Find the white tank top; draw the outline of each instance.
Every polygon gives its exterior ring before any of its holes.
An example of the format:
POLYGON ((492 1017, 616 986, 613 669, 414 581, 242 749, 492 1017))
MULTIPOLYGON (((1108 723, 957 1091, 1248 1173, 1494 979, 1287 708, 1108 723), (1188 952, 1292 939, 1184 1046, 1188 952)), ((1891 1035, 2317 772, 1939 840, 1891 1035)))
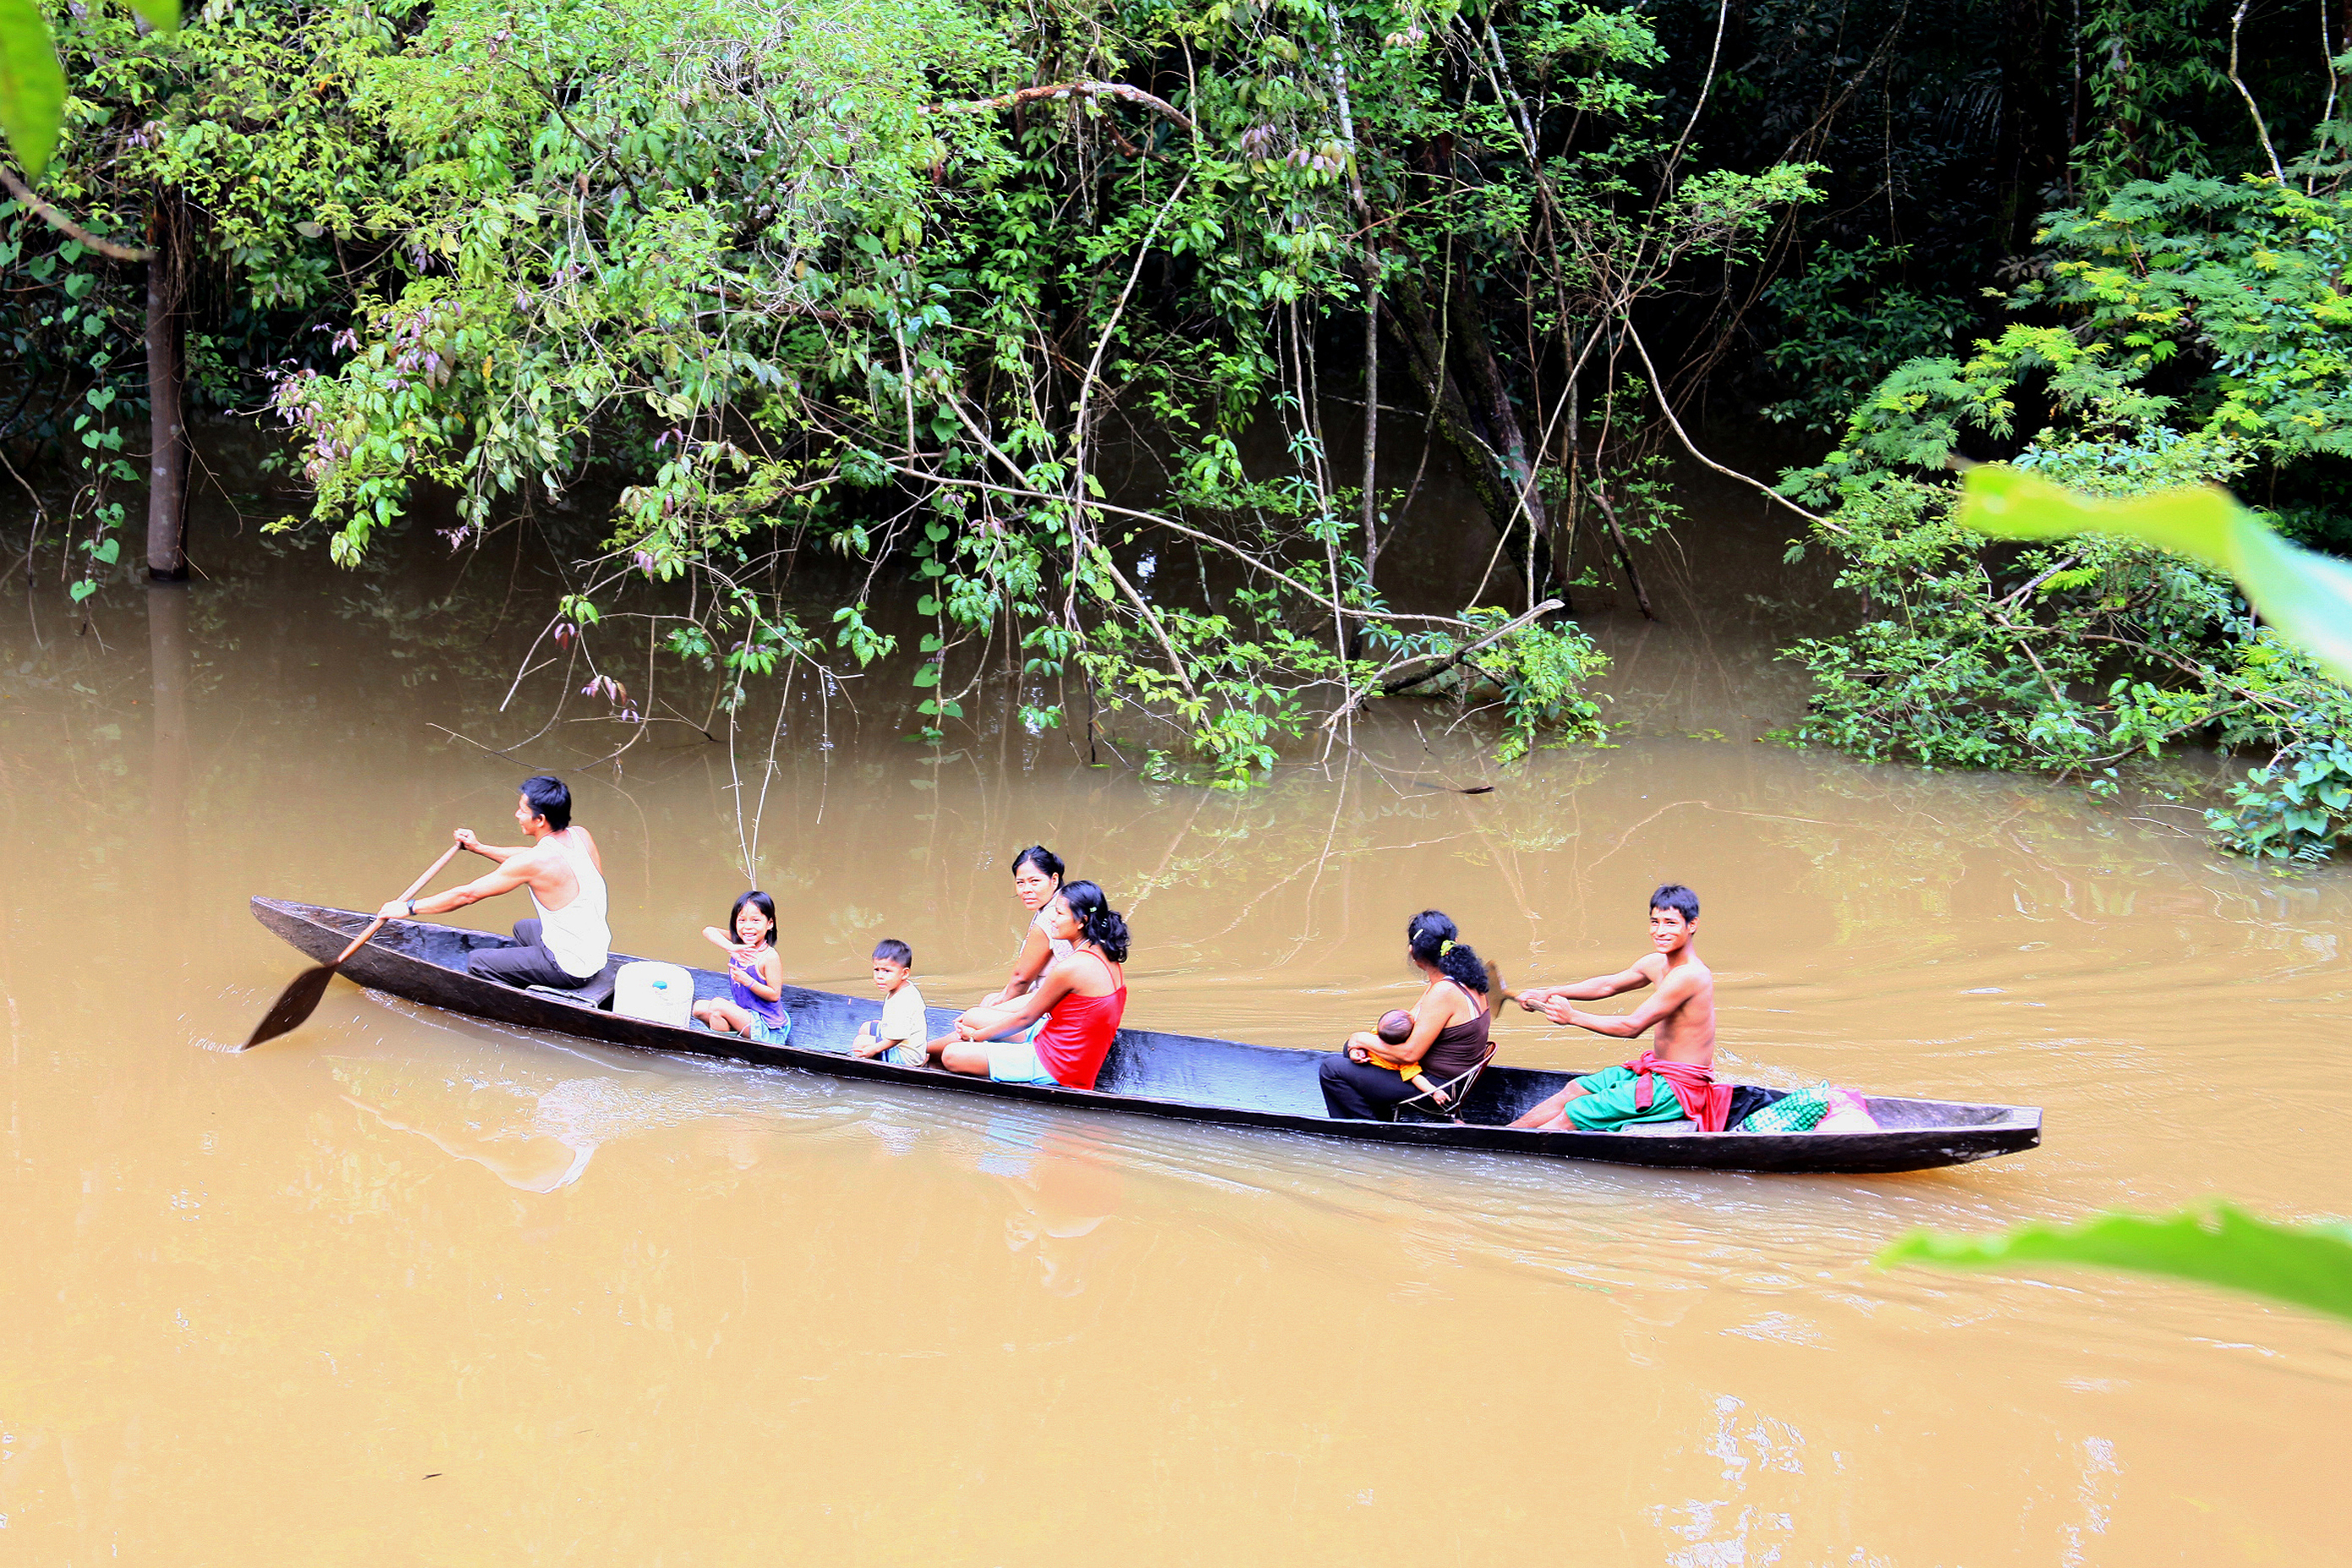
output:
MULTIPOLYGON (((1056 960, 1069 956, 1075 950, 1074 943, 1068 940, 1048 936, 1050 953, 1047 968, 1056 960)), ((1044 971, 1030 982, 1024 994, 1033 993, 1042 985, 1044 971)), ((1045 912, 1041 910, 1033 918, 1032 926, 1044 934, 1043 921, 1045 912)))
POLYGON ((608 892, 604 879, 589 857, 570 839, 568 827, 561 837, 561 845, 572 862, 577 882, 575 898, 561 910, 551 910, 541 901, 535 888, 530 889, 532 903, 541 923, 541 939, 563 971, 576 978, 589 978, 600 973, 609 958, 611 936, 607 921, 608 892))

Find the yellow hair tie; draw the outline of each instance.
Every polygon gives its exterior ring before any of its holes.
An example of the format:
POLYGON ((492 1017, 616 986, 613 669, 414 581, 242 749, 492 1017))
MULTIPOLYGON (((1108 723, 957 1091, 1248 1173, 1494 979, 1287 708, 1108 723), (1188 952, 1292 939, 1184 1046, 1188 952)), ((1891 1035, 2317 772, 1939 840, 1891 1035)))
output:
POLYGON ((1449 939, 1442 942, 1439 952, 1441 957, 1450 952, 1456 944, 1453 940, 1449 939))

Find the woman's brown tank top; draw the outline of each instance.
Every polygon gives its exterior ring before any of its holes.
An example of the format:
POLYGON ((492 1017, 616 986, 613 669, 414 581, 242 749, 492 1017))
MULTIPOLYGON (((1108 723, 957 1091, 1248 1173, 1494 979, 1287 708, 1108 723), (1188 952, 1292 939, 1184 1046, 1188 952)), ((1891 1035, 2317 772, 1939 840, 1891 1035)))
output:
MULTIPOLYGON (((1476 1066, 1486 1056, 1492 1019, 1491 1007, 1467 1021, 1448 1026, 1438 1033, 1423 1057, 1423 1067, 1429 1076, 1442 1083, 1476 1066)), ((1475 994, 1465 993, 1475 1001, 1475 994)))

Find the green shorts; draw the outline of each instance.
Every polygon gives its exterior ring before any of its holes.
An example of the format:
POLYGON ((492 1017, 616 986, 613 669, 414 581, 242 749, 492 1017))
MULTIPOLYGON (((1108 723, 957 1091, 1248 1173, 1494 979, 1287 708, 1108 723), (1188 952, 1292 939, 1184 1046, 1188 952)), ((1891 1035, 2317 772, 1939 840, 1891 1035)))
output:
POLYGON ((1642 1078, 1620 1065, 1573 1079, 1571 1083, 1589 1091, 1568 1100, 1564 1110, 1573 1127, 1589 1131, 1613 1131, 1629 1124, 1685 1120, 1685 1112, 1671 1083, 1662 1076, 1650 1075, 1654 1096, 1647 1110, 1635 1108, 1642 1078))

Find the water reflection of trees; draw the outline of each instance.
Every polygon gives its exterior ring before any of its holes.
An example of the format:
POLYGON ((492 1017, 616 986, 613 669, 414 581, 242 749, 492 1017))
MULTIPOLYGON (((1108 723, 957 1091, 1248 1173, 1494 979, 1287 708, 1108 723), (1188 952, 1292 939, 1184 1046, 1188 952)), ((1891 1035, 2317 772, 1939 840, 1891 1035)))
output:
MULTIPOLYGON (((76 865, 102 879, 164 872, 184 819, 202 841, 266 802, 349 784, 354 768, 394 767, 404 800, 539 768, 571 773, 600 817, 652 854, 704 857, 714 882, 758 881, 807 909, 814 961, 853 967, 877 931, 907 921, 913 894, 957 950, 950 967, 982 964, 1007 912, 1003 860, 1019 844, 1047 840, 1181 950, 1226 954, 1247 934, 1274 963, 1344 924, 1365 890, 1405 863, 1417 868, 1383 905, 1502 898, 1537 925, 1581 921, 1588 890, 1643 867, 1731 853, 1715 835, 1727 823, 1795 855, 1794 897, 1830 913, 1843 936, 1890 917, 1939 919, 1974 897, 1997 897, 2026 914, 2123 915, 2192 900, 2231 920, 2266 920, 2288 893, 2215 861, 2161 824, 2163 805, 2105 805, 2009 778, 1915 772, 1685 736, 1660 723, 1628 748, 1540 751, 1512 770, 1495 770, 1473 736, 1446 733, 1419 703, 1381 703, 1362 719, 1356 752, 1279 770, 1261 789, 1230 795, 1087 766, 1077 741, 1014 722, 1015 702, 984 703, 959 746, 910 745, 887 702, 809 690, 746 712, 716 743, 679 723, 602 768, 614 728, 600 717, 532 735, 561 666, 538 672, 503 712, 499 682, 535 632, 516 611, 527 590, 484 561, 393 573, 390 551, 337 606, 303 610, 302 563, 258 541, 176 597, 108 588, 96 600, 99 633, 50 625, 33 598, 0 606, 0 725, 13 773, 37 753, 38 781, 6 784, 14 806, 33 789, 76 865), (736 831, 740 801, 755 803, 758 835, 736 831)), ((1639 654, 1676 721, 1737 695, 1737 673, 1786 629, 1763 612, 1639 654)))
POLYGON ((2160 820, 2161 805, 2105 806, 2054 786, 1995 775, 1928 773, 1811 756, 1803 773, 1780 775, 1773 791, 1789 812, 1762 825, 1767 835, 1806 862, 1801 895, 1835 912, 1842 938, 1854 939, 1891 920, 1927 922, 1925 939, 1972 900, 1998 900, 2021 920, 2087 921, 2194 914, 2210 940, 2210 921, 2259 928, 2318 898, 2316 886, 2294 884, 2224 858, 2201 839, 2160 820))

